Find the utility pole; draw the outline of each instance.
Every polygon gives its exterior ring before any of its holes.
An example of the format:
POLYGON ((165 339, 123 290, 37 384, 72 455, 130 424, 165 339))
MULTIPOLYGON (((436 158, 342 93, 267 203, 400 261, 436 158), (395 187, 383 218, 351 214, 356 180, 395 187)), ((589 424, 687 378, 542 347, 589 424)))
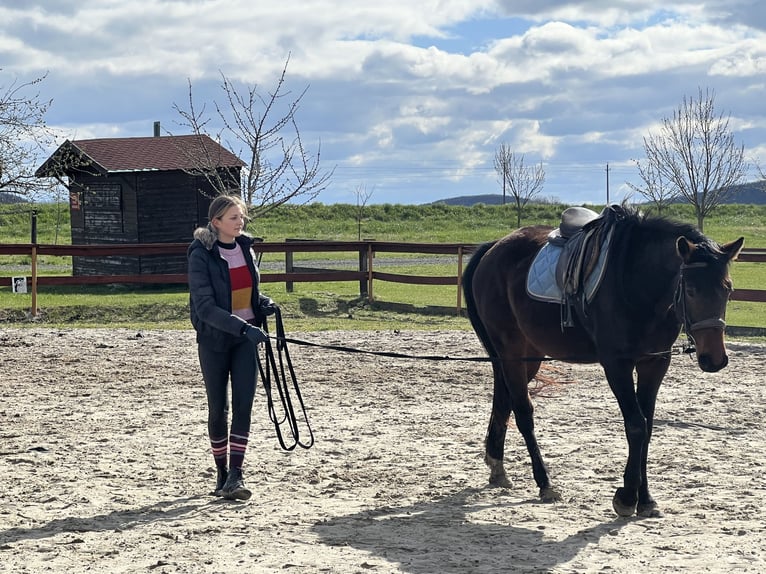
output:
POLYGON ((502 205, 506 205, 506 191, 507 175, 508 167, 504 162, 502 170, 502 175, 503 179, 502 186, 503 193, 502 200, 502 205))
POLYGON ((606 165, 606 206, 609 206, 610 202, 609 191, 609 172, 610 170, 608 162, 606 165))

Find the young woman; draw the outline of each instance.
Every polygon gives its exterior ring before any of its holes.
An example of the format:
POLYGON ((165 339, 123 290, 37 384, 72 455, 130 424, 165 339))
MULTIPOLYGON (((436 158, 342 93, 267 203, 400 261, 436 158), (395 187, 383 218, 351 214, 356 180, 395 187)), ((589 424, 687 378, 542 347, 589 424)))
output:
POLYGON ((264 316, 274 313, 277 307, 272 300, 259 292, 259 274, 252 249, 253 239, 243 232, 247 217, 247 206, 238 196, 220 195, 212 201, 209 208, 207 226, 196 229, 187 253, 190 296, 190 317, 196 332, 199 359, 206 390, 208 407, 208 434, 217 471, 217 480, 214 494, 229 499, 248 500, 252 493, 244 485, 242 470, 249 435, 257 372, 257 345, 267 340, 268 335, 256 326, 264 316), (230 379, 231 383, 231 426, 229 430, 227 392, 230 379))

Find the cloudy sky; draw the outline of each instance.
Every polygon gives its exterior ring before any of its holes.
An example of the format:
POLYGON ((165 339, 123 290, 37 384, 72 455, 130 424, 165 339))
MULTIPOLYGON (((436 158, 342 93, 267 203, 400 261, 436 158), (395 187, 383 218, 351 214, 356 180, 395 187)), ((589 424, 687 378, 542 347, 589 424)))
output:
POLYGON ((766 158, 766 15, 761 0, 718 0, 668 3, 650 0, 590 0, 573 3, 551 0, 209 0, 5 0, 0 7, 0 87, 48 74, 39 91, 54 102, 46 120, 66 139, 151 136, 155 120, 169 133, 185 133, 173 104, 187 105, 190 80, 196 103, 222 101, 221 74, 264 93, 274 86, 289 54, 287 85, 296 94, 308 87, 296 119, 309 152, 321 141, 322 166, 336 169, 329 188, 317 199, 325 203, 354 203, 360 186, 373 194, 369 203, 424 203, 447 197, 501 192, 493 166, 494 153, 503 142, 530 163, 542 161, 547 175, 543 195, 571 204, 605 201, 608 180, 611 200, 620 200, 627 193, 625 181, 638 182, 633 160, 643 157, 642 139, 688 97, 696 97, 700 88, 714 90, 716 111, 731 116, 730 127, 752 161, 766 158))

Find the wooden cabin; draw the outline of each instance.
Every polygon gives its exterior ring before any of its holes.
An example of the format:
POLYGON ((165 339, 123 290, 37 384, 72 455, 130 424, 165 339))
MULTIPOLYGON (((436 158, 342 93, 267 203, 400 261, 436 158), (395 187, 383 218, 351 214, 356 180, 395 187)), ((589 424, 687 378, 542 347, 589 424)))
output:
MULTIPOLYGON (((125 244, 190 242, 195 228, 206 224, 209 203, 217 192, 206 173, 215 175, 231 193, 239 193, 241 169, 245 164, 235 155, 207 136, 159 136, 156 124, 154 137, 115 138, 65 141, 36 171, 37 177, 55 177, 68 182, 72 244, 125 244)), ((73 275, 130 275, 186 272, 186 257, 176 255, 154 256, 73 257, 73 275)))

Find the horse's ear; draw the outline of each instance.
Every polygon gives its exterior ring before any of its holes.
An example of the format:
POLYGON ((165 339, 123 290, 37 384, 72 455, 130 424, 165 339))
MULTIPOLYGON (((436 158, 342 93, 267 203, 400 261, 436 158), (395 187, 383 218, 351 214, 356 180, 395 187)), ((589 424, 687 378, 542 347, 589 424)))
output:
POLYGON ((736 240, 721 246, 721 250, 725 253, 730 261, 735 260, 739 254, 743 246, 744 242, 744 237, 740 237, 740 238, 736 240))
POLYGON ((695 248, 695 245, 685 237, 682 236, 677 239, 676 247, 678 253, 684 262, 688 262, 691 255, 695 248))

